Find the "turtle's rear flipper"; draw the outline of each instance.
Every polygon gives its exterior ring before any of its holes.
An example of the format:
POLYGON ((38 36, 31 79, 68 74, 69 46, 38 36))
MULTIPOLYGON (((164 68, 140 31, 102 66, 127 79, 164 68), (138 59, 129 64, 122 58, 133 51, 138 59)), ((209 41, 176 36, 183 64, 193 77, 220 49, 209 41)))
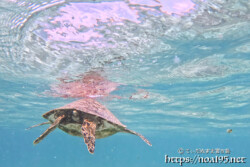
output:
POLYGON ((87 146, 88 150, 91 154, 93 154, 95 149, 95 135, 96 127, 96 123, 90 121, 86 119, 84 119, 83 123, 81 128, 83 137, 84 137, 84 141, 87 146))
POLYGON ((152 144, 142 135, 134 131, 130 130, 126 128, 125 129, 124 128, 125 132, 133 134, 138 136, 145 142, 150 146, 152 146, 152 144))
POLYGON ((32 143, 37 144, 42 140, 51 132, 56 128, 65 116, 63 115, 61 116, 60 116, 53 122, 49 128, 36 139, 36 140, 32 143))
POLYGON ((30 127, 25 129, 26 130, 28 130, 35 127, 47 124, 50 124, 50 122, 44 122, 36 125, 34 125, 30 127))

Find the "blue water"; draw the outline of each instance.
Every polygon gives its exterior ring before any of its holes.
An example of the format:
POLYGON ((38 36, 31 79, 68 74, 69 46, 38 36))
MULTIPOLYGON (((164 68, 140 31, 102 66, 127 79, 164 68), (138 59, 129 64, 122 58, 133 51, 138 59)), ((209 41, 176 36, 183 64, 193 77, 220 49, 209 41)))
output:
POLYGON ((249 140, 250 134, 250 32, 249 1, 245 0, 236 1, 210 0, 148 1, 144 2, 139 0, 123 1, 93 1, 35 0, 1 0, 0 5, 0 147, 0 167, 38 167, 51 166, 55 167, 106 166, 110 167, 125 166, 137 167, 180 166, 180 163, 165 163, 165 155, 172 157, 214 157, 218 156, 245 157, 245 163, 183 163, 182 166, 249 166, 250 144, 249 140), (48 126, 46 125, 29 130, 24 130, 28 127, 45 121, 42 117, 43 113, 77 100, 77 98, 69 98, 53 97, 46 92, 50 91, 50 85, 59 82, 57 78, 75 77, 90 71, 100 71, 105 78, 120 85, 110 96, 95 99, 105 106, 124 124, 129 128, 142 134, 152 143, 152 147, 148 146, 137 136, 121 133, 102 139, 97 139, 94 155, 89 154, 83 138, 71 136, 58 129, 49 134, 42 142, 34 146, 33 142, 48 126), (211 153, 211 149, 230 150, 230 153, 211 153), (197 150, 210 149, 210 153, 196 153, 197 150), (185 153, 179 154, 178 149, 183 149, 185 153), (187 149, 195 152, 189 154, 187 149), (226 131, 232 129, 231 134, 226 131))

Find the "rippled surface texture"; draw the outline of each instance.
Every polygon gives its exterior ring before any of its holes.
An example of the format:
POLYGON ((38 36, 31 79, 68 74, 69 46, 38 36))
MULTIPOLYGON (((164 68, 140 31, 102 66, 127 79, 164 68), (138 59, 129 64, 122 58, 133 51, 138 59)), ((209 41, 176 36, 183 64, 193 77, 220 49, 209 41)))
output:
MULTIPOLYGON (((250 116, 250 2, 246 0, 156 0, 97 1, 65 0, 0 0, 0 161, 1 165, 6 166, 141 166, 166 166, 164 159, 165 154, 178 156, 177 149, 181 147, 192 149, 201 148, 230 148, 233 156, 249 156, 250 116), (76 86, 85 87, 79 81, 79 76, 95 72, 103 81, 95 92, 94 97, 108 108, 119 120, 130 128, 144 134, 152 143, 153 147, 149 148, 136 137, 125 134, 119 134, 97 141, 95 154, 90 156, 84 147, 83 139, 70 136, 57 130, 37 146, 32 146, 32 142, 46 127, 37 128, 27 131, 23 129, 44 120, 40 116, 47 111, 64 105, 75 100, 80 96, 76 86), (66 92, 62 92, 70 88, 78 96, 71 96, 66 92), (65 85, 60 85, 60 81, 71 78, 65 85), (50 91, 56 91, 57 97, 53 96, 50 91), (227 133, 227 129, 232 129, 232 133, 227 133)), ((92 87, 95 82, 91 80, 87 90, 93 91, 92 87)), ((89 96, 89 92, 84 91, 82 97, 89 96)))

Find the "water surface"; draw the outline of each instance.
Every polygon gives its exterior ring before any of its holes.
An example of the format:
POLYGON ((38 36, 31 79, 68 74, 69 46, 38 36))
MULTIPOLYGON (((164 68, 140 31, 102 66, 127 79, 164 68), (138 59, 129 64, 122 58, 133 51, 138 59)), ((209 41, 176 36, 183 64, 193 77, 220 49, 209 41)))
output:
MULTIPOLYGON (((235 1, 217 0, 193 0, 145 1, 138 0, 116 1, 44 0, 1 0, 0 5, 0 146, 0 161, 3 166, 148 166, 171 166, 163 162, 165 154, 172 156, 193 156, 197 154, 178 154, 177 150, 181 148, 188 149, 231 149, 230 156, 246 157, 247 164, 232 164, 232 166, 243 166, 248 165, 250 128, 250 91, 249 87, 250 79, 250 20, 250 3, 246 0, 235 1), (31 125, 46 121, 40 116, 45 112, 64 105, 77 99, 67 98, 53 97, 46 93, 52 84, 59 83, 58 78, 76 77, 90 71, 98 71, 110 81, 119 84, 118 88, 111 93, 110 97, 96 98, 104 105, 123 123, 129 128, 140 132, 150 140, 153 146, 149 147, 136 136, 120 133, 104 139, 96 141, 96 148, 94 156, 89 154, 84 143, 83 139, 65 134, 61 130, 56 130, 37 146, 33 146, 32 141, 45 130, 45 126, 28 131, 24 130, 31 125), (227 133, 227 129, 232 129, 232 133, 227 133)), ((218 154, 200 154, 200 156, 214 156, 218 154)), ((220 166, 216 164, 204 164, 201 166, 220 166)), ((179 164, 170 164, 175 166, 179 164)))

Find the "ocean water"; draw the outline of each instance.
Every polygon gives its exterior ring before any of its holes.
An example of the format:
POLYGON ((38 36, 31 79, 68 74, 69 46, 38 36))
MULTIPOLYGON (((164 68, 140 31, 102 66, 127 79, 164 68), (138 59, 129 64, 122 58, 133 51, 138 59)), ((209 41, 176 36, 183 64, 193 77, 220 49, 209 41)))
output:
MULTIPOLYGON (((78 167, 82 166, 95 167, 117 167, 128 166, 132 167, 195 166, 216 166, 245 167, 249 166, 250 148, 250 0, 157 0, 98 1, 70 0, 0 0, 0 167, 78 167), (30 126, 46 121, 41 115, 46 112, 65 105, 80 98, 78 97, 66 97, 62 95, 67 90, 61 90, 58 95, 51 93, 53 87, 62 84, 62 79, 70 79, 73 83, 81 76, 91 72, 100 73, 105 81, 116 83, 115 87, 104 96, 95 93, 95 99, 106 107, 124 124, 129 128, 143 134, 152 144, 152 148, 144 143, 138 136, 123 133, 119 133, 103 139, 96 139, 95 154, 89 154, 83 138, 71 136, 58 129, 49 134, 41 143, 33 146, 33 141, 49 127, 46 125, 27 130, 30 126)), ((107 90, 104 84, 103 90, 107 90)))

